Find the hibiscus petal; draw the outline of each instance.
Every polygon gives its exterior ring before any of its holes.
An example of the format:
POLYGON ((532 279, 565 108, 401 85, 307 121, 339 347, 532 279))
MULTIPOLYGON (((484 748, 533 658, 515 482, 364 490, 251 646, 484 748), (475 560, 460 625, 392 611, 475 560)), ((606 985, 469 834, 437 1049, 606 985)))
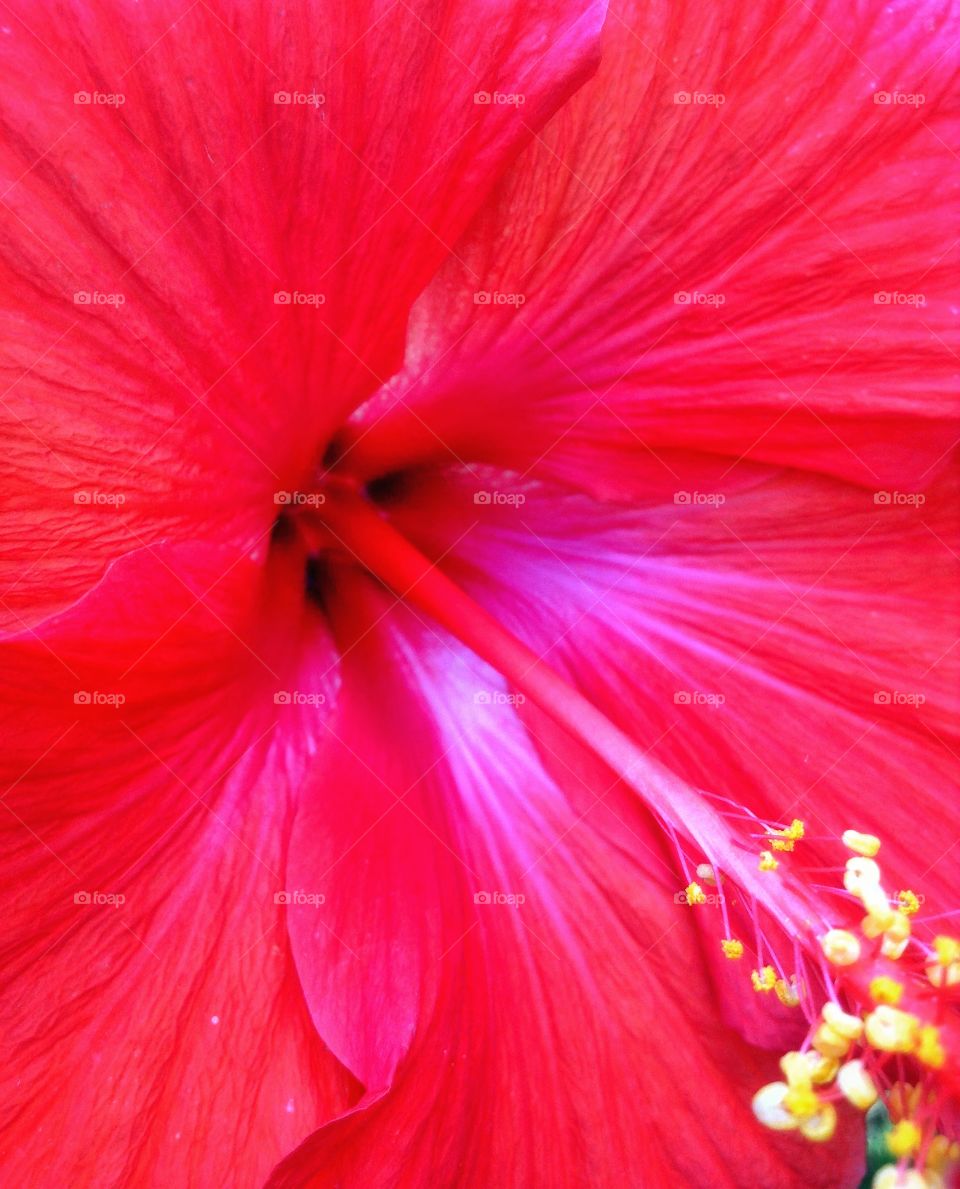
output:
POLYGON ((705 10, 698 5, 617 5, 608 20, 602 69, 525 153, 417 307, 406 371, 362 414, 346 442, 354 466, 373 473, 429 457, 495 463, 556 478, 612 498, 685 489, 692 473, 708 480, 742 471, 744 460, 770 460, 847 477, 877 488, 926 484, 955 439, 955 207, 953 55, 957 16, 944 3, 847 5, 839 0, 816 5, 777 3, 705 10))
POLYGON ((344 698, 324 757, 331 796, 303 802, 290 847, 290 882, 326 893, 324 919, 306 905, 291 914, 291 934, 301 979, 318 1030, 368 1088, 358 1110, 320 1130, 274 1172, 270 1186, 454 1183, 470 1186, 502 1184, 770 1184, 829 1184, 844 1164, 853 1179, 861 1159, 855 1134, 837 1140, 836 1165, 817 1170, 802 1151, 754 1128, 747 1109, 751 1091, 773 1062, 722 1027, 696 932, 676 900, 661 838, 649 827, 630 853, 619 855, 569 803, 544 770, 496 674, 359 576, 340 573, 329 608, 344 657, 344 698), (695 1118, 702 1144, 681 1141, 695 1118))
POLYGON ((318 1037, 305 1009, 277 897, 283 893, 287 832, 319 710, 275 704, 277 686, 296 686, 300 656, 312 656, 317 672, 334 660, 317 616, 305 615, 286 560, 278 554, 267 571, 225 551, 157 549, 127 555, 84 600, 52 621, 3 643, 3 790, 0 831, 7 885, 0 938, 4 1032, 4 1178, 10 1184, 34 1183, 38 1174, 58 1184, 262 1184, 271 1166, 324 1120, 353 1103, 359 1088, 318 1037))
MULTIPOLYGON (((841 865, 840 833, 857 828, 884 838, 883 869, 892 889, 914 888, 926 897, 925 915, 954 911, 956 874, 953 840, 960 832, 954 804, 943 792, 957 781, 956 735, 957 541, 954 483, 944 481, 916 503, 878 503, 859 489, 819 478, 779 475, 719 502, 600 511, 591 500, 534 484, 499 491, 513 502, 472 503, 478 478, 460 471, 447 480, 412 482, 390 512, 405 532, 474 593, 478 600, 570 679, 623 730, 686 782, 709 791, 712 805, 732 818, 748 847, 763 848, 756 829, 735 820, 738 806, 772 822, 808 819, 799 878, 813 887, 827 911, 844 912, 844 893, 829 871, 841 865)), ((731 1001, 730 1017, 759 1037, 749 996, 731 1001)), ((612 789, 611 804, 630 822, 634 790, 612 789)), ((710 943, 726 981, 715 933, 710 943)), ((561 748, 549 734, 545 757, 561 748)))
POLYGON ((213 540, 248 541, 270 527, 270 493, 307 484, 333 427, 399 365, 410 305, 517 150, 584 78, 593 65, 603 6, 599 0, 520 4, 515 0, 486 0, 479 10, 434 0, 416 6, 377 0, 334 8, 299 0, 278 11, 268 3, 179 4, 169 0, 124 9, 102 2, 45 6, 13 0, 0 40, 4 82, 4 135, 0 156, 0 367, 3 425, 18 472, 3 483, 10 525, 0 553, 12 625, 57 610, 89 588, 118 553, 189 530, 213 540), (473 102, 486 87, 523 95, 524 107, 473 102))

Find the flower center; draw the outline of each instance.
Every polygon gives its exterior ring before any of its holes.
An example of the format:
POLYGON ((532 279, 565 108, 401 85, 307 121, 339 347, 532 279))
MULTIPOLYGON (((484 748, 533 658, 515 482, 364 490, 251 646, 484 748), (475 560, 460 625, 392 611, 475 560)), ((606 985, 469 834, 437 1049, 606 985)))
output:
POLYGON ((773 992, 784 1007, 801 1007, 810 1025, 805 1043, 782 1059, 785 1080, 762 1088, 753 1104, 758 1120, 774 1129, 795 1129, 814 1143, 829 1140, 836 1126, 836 1103, 844 1100, 865 1111, 881 1094, 891 1104, 900 1103, 898 1128, 890 1139, 890 1155, 921 1175, 936 1167, 936 1154, 943 1145, 940 1084, 945 1072, 956 1078, 957 1024, 949 1022, 960 986, 960 942, 944 936, 926 944, 911 937, 910 919, 919 908, 918 896, 905 889, 892 901, 882 885, 876 857, 881 841, 850 829, 837 839, 850 855, 843 870, 843 892, 867 912, 857 932, 855 920, 826 906, 821 887, 793 863, 806 842, 804 822, 766 823, 742 807, 693 787, 658 764, 586 696, 462 589, 391 524, 385 513, 405 488, 405 475, 394 470, 367 482, 332 462, 314 499, 295 503, 284 514, 302 536, 308 551, 307 585, 318 582, 326 553, 333 552, 362 567, 400 598, 450 632, 605 765, 643 800, 674 844, 687 883, 682 902, 701 913, 718 902, 724 928, 718 942, 725 957, 738 962, 752 931, 757 966, 750 977, 756 993, 773 992), (789 968, 777 958, 786 952, 789 968), (709 896, 701 884, 718 890, 709 896))
MULTIPOLYGON (((679 821, 697 848, 709 852, 712 842, 727 832, 722 816, 706 804, 701 796, 663 769, 574 686, 546 663, 536 652, 507 629, 394 528, 354 482, 335 481, 328 489, 325 499, 310 518, 310 532, 321 548, 338 548, 408 603, 427 614, 493 667, 516 689, 553 717, 555 721, 634 789, 670 830, 679 821)), ((744 873, 753 865, 750 856, 726 860, 725 869, 743 867, 744 873)), ((385 490, 377 481, 365 488, 369 495, 385 490)), ((391 477, 384 487, 391 492, 401 480, 391 477)))

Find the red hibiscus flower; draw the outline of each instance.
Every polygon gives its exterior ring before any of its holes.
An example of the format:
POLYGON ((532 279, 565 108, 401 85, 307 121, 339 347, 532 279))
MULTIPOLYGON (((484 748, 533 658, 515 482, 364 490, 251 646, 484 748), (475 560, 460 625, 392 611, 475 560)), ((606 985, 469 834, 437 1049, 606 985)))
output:
POLYGON ((891 1120, 874 1185, 945 1185, 951 1173, 960 1081, 960 953, 953 907, 960 825, 956 796, 955 316, 953 54, 960 22, 948 3, 603 4, 601 0, 354 0, 7 3, 0 4, 4 140, 0 152, 2 308, 4 786, 3 1024, 6 1080, 0 1159, 9 1185, 468 1186, 853 1186, 864 1173, 864 1112, 881 1099, 891 1120))

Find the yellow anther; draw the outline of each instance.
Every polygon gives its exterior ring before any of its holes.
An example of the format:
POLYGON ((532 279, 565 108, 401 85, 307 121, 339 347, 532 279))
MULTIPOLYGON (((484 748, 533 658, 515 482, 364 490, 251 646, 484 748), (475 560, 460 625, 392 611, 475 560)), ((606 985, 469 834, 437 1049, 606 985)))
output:
POLYGON ((774 987, 777 980, 777 975, 775 970, 772 966, 768 965, 763 967, 760 971, 756 970, 751 972, 751 980, 754 990, 758 992, 770 992, 774 987))
POLYGON ((879 884, 867 884, 862 885, 858 894, 870 920, 884 932, 896 927, 898 916, 905 920, 909 920, 903 914, 891 907, 887 894, 879 884))
POLYGON ((879 886, 881 878, 880 867, 871 859, 859 856, 847 859, 843 880, 844 888, 852 894, 859 896, 863 888, 869 886, 879 886))
POLYGON ((915 1054, 919 1061, 932 1068, 940 1068, 945 1064, 946 1054, 940 1042, 938 1028, 929 1025, 921 1027, 915 1054))
POLYGON ((727 959, 738 960, 743 957, 744 947, 742 942, 736 939, 722 939, 721 944, 722 952, 727 959))
POLYGON ((842 1060, 847 1054, 850 1048, 850 1041, 835 1031, 830 1025, 824 1023, 819 1025, 814 1034, 811 1042, 814 1049, 825 1057, 838 1060, 842 1060))
POLYGON ((898 910, 894 915, 894 922, 885 930, 881 948, 881 952, 884 956, 895 960, 899 958, 905 950, 910 938, 911 926, 909 916, 898 910))
POLYGON ((889 1005, 880 1005, 865 1018, 865 1036, 868 1043, 873 1047, 882 1051, 907 1053, 913 1050, 917 1042, 920 1023, 916 1016, 889 1005))
POLYGON ((809 1086, 797 1085, 791 1085, 783 1099, 783 1105, 789 1112, 799 1119, 808 1119, 816 1114, 820 1106, 820 1101, 816 1093, 809 1086))
POLYGON ((861 930, 865 937, 872 940, 881 936, 884 932, 887 925, 886 921, 882 919, 878 919, 868 915, 861 921, 861 930))
POLYGON ((933 948, 938 962, 944 967, 960 961, 960 941, 949 936, 939 935, 933 939, 933 948))
POLYGON ((900 908, 902 912, 909 916, 915 915, 919 910, 920 904, 919 899, 915 893, 908 889, 903 889, 898 892, 896 897, 900 908))
MULTIPOLYGON (((895 929, 897 926, 895 911, 887 905, 869 913, 866 919, 870 922, 872 927, 882 933, 888 933, 891 929, 895 929)), ((898 941, 904 939, 899 937, 898 941)))
POLYGON ((935 987, 954 986, 960 983, 960 942, 949 936, 939 935, 933 939, 934 958, 927 967, 928 978, 935 987))
POLYGON ((911 1120, 903 1119, 898 1122, 886 1136, 886 1142, 891 1154, 900 1159, 914 1154, 919 1148, 922 1137, 921 1129, 911 1120))
POLYGON ((765 850, 760 852, 759 871, 773 871, 778 868, 779 863, 770 850, 765 850))
POLYGON ((928 978, 932 985, 938 987, 947 986, 951 987, 960 983, 960 963, 954 963, 945 967, 934 961, 926 967, 928 978))
POLYGON ((785 1108, 784 1099, 790 1088, 786 1083, 778 1081, 765 1085, 753 1096, 752 1107, 754 1115, 761 1124, 773 1130, 792 1130, 797 1128, 800 1121, 785 1108))
POLYGON ((790 1007, 798 1006, 800 1002, 800 997, 797 985, 796 975, 792 975, 789 981, 782 979, 778 979, 774 986, 774 990, 779 1001, 784 1005, 790 1007))
POLYGON ((874 859, 880 848, 880 840, 875 836, 858 832, 854 830, 845 830, 842 835, 842 842, 848 849, 862 856, 874 859))
POLYGON ((895 1005, 899 1003, 904 989, 902 984, 887 976, 879 976, 871 980, 869 987, 869 992, 874 1001, 879 1004, 895 1005))
POLYGON ((842 1065, 837 1075, 837 1086, 848 1102, 859 1109, 866 1111, 877 1101, 878 1092, 873 1080, 861 1060, 852 1060, 842 1065))
POLYGON ((691 906, 702 904, 706 902, 706 896, 699 884, 695 882, 691 882, 685 889, 686 903, 691 906))
POLYGON ((802 1135, 812 1142, 825 1142, 831 1139, 835 1133, 837 1122, 837 1114, 834 1105, 828 1102, 820 1103, 818 1111, 813 1117, 801 1123, 800 1130, 802 1135))
POLYGON ((832 1057, 828 1057, 811 1049, 806 1055, 810 1060, 812 1072, 811 1080, 814 1085, 823 1085, 831 1083, 836 1076, 840 1065, 839 1059, 832 1057))
POLYGON ((768 830, 768 834, 773 840, 771 844, 774 851, 783 852, 794 852, 795 842, 804 836, 805 826, 803 821, 799 819, 793 819, 790 825, 782 829, 768 830))
POLYGON ((863 1033, 864 1025, 862 1018, 843 1011, 837 1004, 831 1001, 827 1001, 822 1008, 822 1015, 825 1023, 841 1037, 847 1040, 858 1040, 863 1033))
POLYGON ((895 941, 885 935, 881 945, 881 954, 885 957, 891 960, 898 960, 903 954, 909 943, 909 939, 905 939, 901 941, 895 941))
POLYGON ((894 924, 885 931, 890 938, 897 941, 909 938, 911 931, 911 925, 909 916, 898 910, 895 914, 894 924))
POLYGON ((848 966, 854 964, 860 957, 861 948, 859 940, 849 931, 838 929, 832 929, 825 934, 821 941, 821 946, 826 957, 832 964, 840 966, 848 966))
POLYGON ((790 1086, 803 1085, 823 1085, 831 1082, 839 1069, 839 1062, 833 1058, 827 1058, 812 1049, 802 1053, 795 1051, 788 1052, 781 1058, 780 1066, 790 1086))
POLYGON ((808 1086, 812 1083, 811 1066, 807 1053, 795 1051, 789 1051, 780 1058, 780 1067, 790 1087, 803 1086, 808 1086))

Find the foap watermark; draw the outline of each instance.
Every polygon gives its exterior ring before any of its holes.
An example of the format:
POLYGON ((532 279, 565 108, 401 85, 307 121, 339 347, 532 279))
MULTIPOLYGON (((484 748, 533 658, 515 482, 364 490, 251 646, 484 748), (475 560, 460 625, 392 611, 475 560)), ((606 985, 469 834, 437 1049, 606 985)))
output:
POLYGON ((473 702, 477 705, 502 705, 517 706, 525 704, 528 698, 522 693, 511 693, 500 691, 479 690, 474 693, 473 702))
POLYGON ((874 705, 911 706, 923 706, 927 700, 924 694, 916 692, 877 690, 873 696, 874 705))
POLYGON ((506 93, 498 91, 479 91, 474 93, 473 100, 474 104, 480 106, 523 106, 527 100, 523 93, 506 93))
POLYGON ((109 306, 118 307, 126 304, 126 296, 122 293, 108 293, 95 290, 91 291, 83 290, 74 292, 73 301, 75 305, 109 306))
POLYGON ((295 690, 289 691, 283 690, 274 692, 273 699, 275 705, 322 706, 326 703, 326 696, 322 693, 295 690))
POLYGON ((298 90, 289 91, 280 90, 273 93, 273 103, 278 106, 298 106, 321 107, 326 103, 326 95, 315 90, 307 92, 298 90))
POLYGON ((904 306, 925 307, 927 303, 926 295, 922 293, 907 293, 899 291, 876 291, 873 295, 874 305, 904 306))
POLYGON ((525 903, 526 897, 521 893, 507 893, 496 891, 479 891, 474 893, 473 898, 474 903, 480 905, 502 905, 519 906, 525 903))
POLYGON ((473 295, 473 301, 475 305, 507 306, 520 307, 526 302, 526 296, 521 293, 494 291, 475 291, 473 295))
POLYGON ((726 103, 726 96, 722 93, 711 93, 699 91, 680 91, 673 94, 673 103, 678 106, 712 106, 718 108, 726 103))
POLYGON ((312 292, 279 290, 274 292, 273 301, 275 305, 306 306, 318 308, 326 303, 326 297, 324 293, 312 292))
POLYGON ((882 490, 873 492, 873 503, 878 506, 910 506, 919 507, 926 503, 926 494, 921 492, 906 492, 882 490))
POLYGON ((73 695, 73 704, 80 706, 107 706, 118 708, 126 703, 126 694, 118 692, 92 691, 75 691, 73 695))
POLYGON ((473 494, 473 501, 475 505, 521 506, 526 502, 526 495, 521 492, 494 490, 492 491, 478 491, 473 494))
POLYGON ((122 93, 109 93, 97 91, 79 91, 73 94, 73 103, 78 106, 105 106, 120 107, 126 103, 126 96, 122 93))
POLYGON ((726 296, 722 293, 711 293, 694 290, 688 291, 676 291, 673 296, 674 304, 686 306, 701 306, 718 307, 726 304, 726 296))
POLYGON ((904 106, 920 107, 926 104, 926 96, 922 93, 908 93, 895 90, 896 91, 878 91, 874 93, 873 99, 874 105, 891 107, 904 106))
POLYGON ((725 695, 720 693, 696 690, 691 691, 685 690, 678 690, 673 693, 673 702, 677 705, 703 705, 713 707, 718 707, 724 705, 726 701, 725 695))
POLYGON ((674 893, 673 899, 675 904, 686 905, 719 905, 725 903, 725 896, 721 893, 701 892, 692 901, 686 889, 674 893))
POLYGON ((304 905, 319 906, 324 904, 326 899, 325 894, 299 889, 293 890, 282 890, 274 893, 274 903, 278 905, 304 905))
POLYGON ((717 492, 678 491, 673 494, 673 501, 675 505, 720 506, 726 502, 726 494, 717 492))
POLYGON ((109 906, 117 908, 126 902, 126 896, 121 893, 110 893, 98 891, 78 891, 73 894, 73 903, 78 905, 91 906, 109 906))
POLYGON ((318 492, 284 491, 275 491, 274 496, 274 504, 279 506, 300 507, 319 507, 326 502, 326 493, 318 492))
POLYGON ((98 490, 89 491, 85 490, 74 492, 73 503, 79 506, 101 506, 118 507, 124 505, 126 501, 126 495, 121 492, 102 492, 98 490))

